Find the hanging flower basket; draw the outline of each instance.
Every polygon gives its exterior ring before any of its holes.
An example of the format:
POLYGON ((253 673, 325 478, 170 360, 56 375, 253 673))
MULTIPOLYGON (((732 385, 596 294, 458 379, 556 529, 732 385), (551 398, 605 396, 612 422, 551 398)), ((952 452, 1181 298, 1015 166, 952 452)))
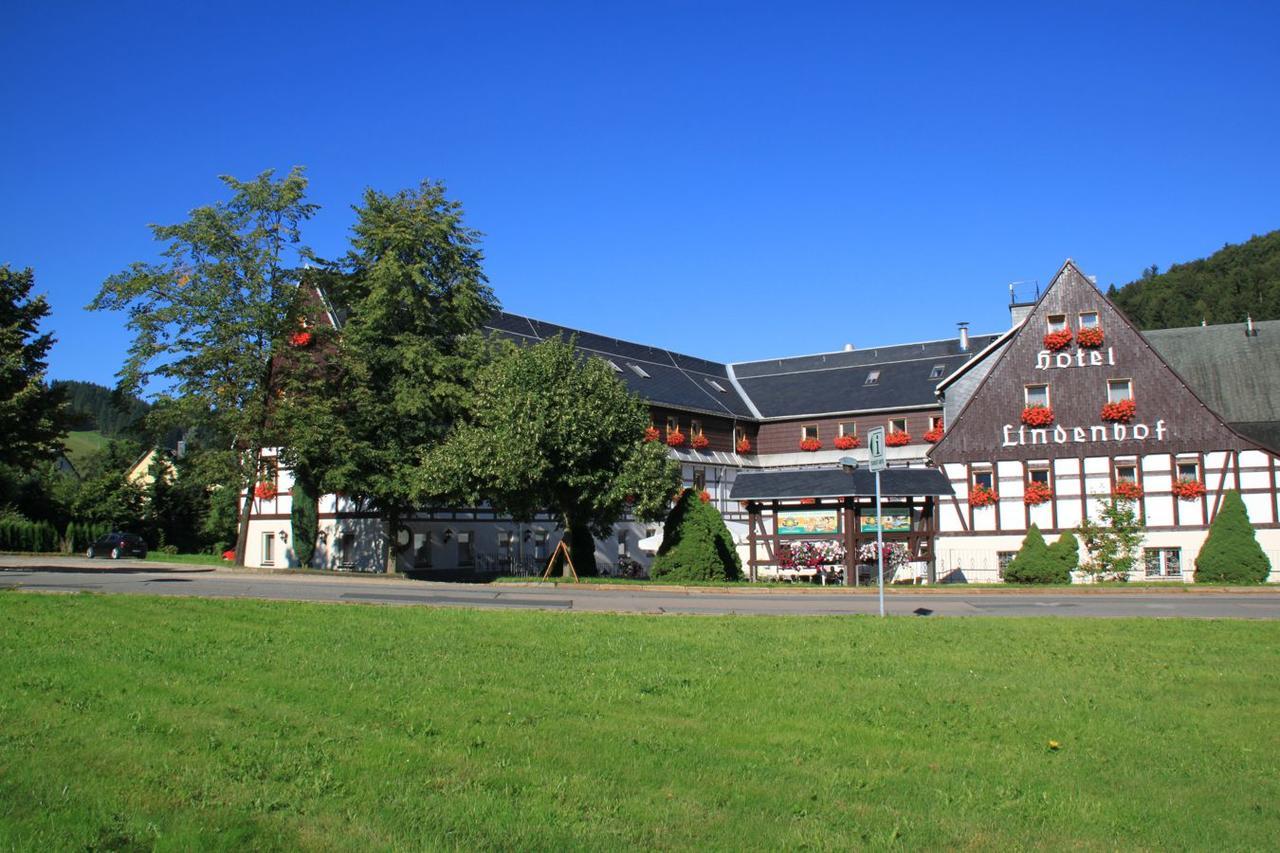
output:
POLYGON ((1136 413, 1136 403, 1130 399, 1106 404, 1102 407, 1101 414, 1102 420, 1118 423, 1129 423, 1134 417, 1136 413))
POLYGON ((1097 348, 1103 345, 1104 339, 1104 335, 1101 327, 1089 327, 1079 329, 1076 336, 1078 344, 1084 348, 1097 348))
POLYGON ((1114 497, 1129 499, 1139 499, 1143 497, 1144 491, 1142 486, 1138 483, 1126 480, 1117 482, 1114 487, 1112 493, 1114 497))
POLYGON ((995 491, 980 484, 973 486, 969 493, 968 501, 971 506, 976 507, 983 507, 993 505, 998 502, 999 496, 995 491))
POLYGON ((885 445, 892 447, 899 447, 908 445, 912 440, 910 435, 906 430, 887 433, 885 439, 885 445))
POLYGON ((686 441, 686 436, 677 429, 676 430, 669 432, 666 437, 666 443, 671 447, 675 448, 683 446, 686 441))
POLYGON ((709 440, 703 434, 699 434, 692 437, 690 443, 693 448, 697 450, 702 450, 707 448, 710 444, 709 440))
POLYGON ((314 336, 311 332, 305 331, 298 331, 289 336, 289 343, 296 348, 304 348, 310 346, 314 340, 314 336))
POLYGON ((822 449, 822 444, 820 440, 816 438, 805 438, 799 443, 800 450, 807 452, 815 452, 822 449))
POLYGON ((656 427, 651 425, 645 429, 643 441, 648 442, 652 442, 658 440, 660 437, 660 431, 656 427))
POLYGON ((854 435, 839 435, 833 441, 835 448, 842 450, 847 450, 856 448, 860 446, 860 440, 858 436, 854 435))
POLYGON ((1173 494, 1177 496, 1180 500, 1193 501, 1201 498, 1205 495, 1206 491, 1204 484, 1199 480, 1188 478, 1184 478, 1175 482, 1172 488, 1173 494))
POLYGON ((706 490, 702 490, 699 494, 699 498, 702 503, 709 503, 711 499, 710 493, 706 490))
POLYGON ((1058 331, 1048 333, 1044 336, 1043 341, 1044 347, 1051 351, 1057 352, 1067 347, 1071 342, 1073 334, 1069 327, 1058 331))
POLYGON ((941 440, 944 434, 944 428, 939 426, 929 430, 923 434, 923 438, 927 443, 934 444, 941 440))
POLYGON ((1024 496, 1024 504, 1032 506, 1042 504, 1049 500, 1054 496, 1049 484, 1037 481, 1033 481, 1028 483, 1025 489, 1024 496))
POLYGON ((1041 404, 1034 404, 1023 408, 1021 415, 1021 422, 1026 425, 1034 427, 1042 427, 1050 425, 1054 422, 1054 414, 1052 408, 1041 404))
POLYGON ((752 445, 749 439, 745 436, 737 442, 736 451, 740 454, 750 453, 752 445))
POLYGON ((254 489, 254 496, 259 499, 268 500, 274 499, 278 493, 275 484, 266 481, 257 483, 254 489))

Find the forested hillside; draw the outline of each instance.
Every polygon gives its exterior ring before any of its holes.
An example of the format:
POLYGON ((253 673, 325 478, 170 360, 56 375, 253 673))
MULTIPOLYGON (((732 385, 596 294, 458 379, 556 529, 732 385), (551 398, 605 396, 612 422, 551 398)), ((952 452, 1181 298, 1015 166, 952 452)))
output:
POLYGON ((1181 327, 1195 325, 1243 322, 1248 315, 1255 320, 1280 319, 1280 231, 1274 231, 1237 245, 1228 244, 1210 257, 1174 266, 1161 274, 1154 266, 1145 271, 1141 278, 1117 289, 1113 284, 1107 294, 1142 329, 1181 327))
POLYGON ((134 397, 120 398, 110 388, 94 383, 78 381, 58 381, 53 384, 65 389, 70 408, 76 419, 76 427, 80 430, 96 431, 108 438, 118 437, 137 424, 149 409, 148 404, 134 397))

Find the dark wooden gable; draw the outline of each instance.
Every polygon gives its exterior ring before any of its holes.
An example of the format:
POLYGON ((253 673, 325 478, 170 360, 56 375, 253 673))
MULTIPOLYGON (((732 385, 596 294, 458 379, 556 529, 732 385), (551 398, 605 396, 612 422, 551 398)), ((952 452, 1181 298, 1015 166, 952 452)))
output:
POLYGON ((999 359, 929 456, 938 463, 995 460, 1026 460, 1087 456, 1106 456, 1246 449, 1256 446, 1230 429, 1187 386, 1110 301, 1068 260, 1014 336, 995 358, 999 359), (1101 419, 1110 379, 1130 379, 1137 413, 1130 423, 1119 425, 1101 419), (1026 385, 1048 385, 1054 424, 1037 431, 1021 422, 1026 385), (1044 341, 1049 316, 1065 315, 1074 336, 1069 346, 1055 354, 1046 349, 1044 341), (1077 337, 1080 313, 1097 311, 1105 340, 1097 350, 1080 347, 1077 337))

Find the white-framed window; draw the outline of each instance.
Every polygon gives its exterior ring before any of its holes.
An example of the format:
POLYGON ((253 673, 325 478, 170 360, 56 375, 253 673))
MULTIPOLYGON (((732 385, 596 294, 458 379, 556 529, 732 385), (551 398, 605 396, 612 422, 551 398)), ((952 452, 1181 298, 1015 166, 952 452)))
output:
POLYGON ((727 389, 717 381, 709 378, 705 380, 710 386, 716 390, 721 393, 727 393, 727 389))
POLYGON ((888 427, 887 432, 891 433, 907 431, 905 418, 897 418, 888 420, 888 427))
POLYGON ((701 421, 697 419, 692 419, 690 422, 690 438, 703 435, 703 426, 701 421))
POLYGON ((693 471, 693 487, 695 491, 703 491, 706 487, 706 470, 705 466, 694 466, 693 471))
POLYGON ((262 554, 261 561, 262 565, 267 566, 274 564, 274 555, 276 534, 272 533, 263 533, 261 545, 262 547, 262 554))
POLYGON ((997 560, 999 573, 1002 578, 1004 573, 1017 554, 1017 551, 997 551, 997 560))
POLYGON ((1114 472, 1115 482, 1120 482, 1137 483, 1137 467, 1135 462, 1129 461, 1116 461, 1114 472))
POLYGON ((942 428, 944 423, 944 418, 940 415, 936 415, 934 416, 930 416, 929 421, 931 431, 932 430, 942 428))
POLYGON ((838 424, 838 435, 843 436, 857 436, 857 431, 856 422, 842 422, 838 424))
POLYGON ((628 368, 636 375, 641 378, 649 378, 650 376, 643 368, 636 364, 631 363, 627 363, 628 368))
POLYGON ((416 568, 430 568, 432 564, 432 537, 430 532, 423 533, 415 533, 413 541, 414 550, 413 555, 413 563, 416 568))
POLYGON ((993 489, 994 479, 993 469, 984 467, 972 469, 972 486, 979 486, 989 490, 993 489))
POLYGON ((864 383, 864 385, 870 386, 877 385, 879 381, 880 374, 880 370, 873 370, 868 373, 864 383))
POLYGON ((1025 405, 1029 407, 1037 405, 1047 407, 1050 405, 1049 385, 1045 384, 1024 385, 1024 393, 1025 405))
POLYGON ((475 560, 473 537, 471 531, 460 531, 456 535, 458 554, 458 566, 461 568, 474 566, 475 560))
POLYGON ((534 532, 534 556, 536 560, 545 561, 548 557, 548 542, 549 534, 544 530, 538 530, 534 532))
POLYGON ((1086 312, 1081 312, 1078 317, 1078 322, 1079 328, 1096 328, 1099 324, 1099 316, 1097 311, 1088 311, 1086 312))
POLYGON ((1181 480, 1186 479, 1200 481, 1200 468, 1199 461, 1195 459, 1178 459, 1176 465, 1177 479, 1181 480))
POLYGON ((813 439, 819 439, 819 430, 818 425, 813 424, 811 425, 804 425, 802 428, 802 440, 813 439))
POLYGON ((666 421, 666 434, 668 435, 679 430, 678 418, 674 416, 667 416, 666 421))
POLYGON ((354 533, 346 532, 341 535, 339 542, 339 563, 343 566, 353 566, 355 562, 355 547, 356 537, 354 533))
POLYGON ((617 553, 619 557, 624 557, 629 556, 628 533, 624 528, 617 531, 617 553))
POLYGON ((500 527, 497 531, 497 556, 499 565, 505 567, 511 565, 512 553, 513 533, 509 530, 500 527))
POLYGON ((1146 575, 1148 577, 1181 577, 1181 561, 1180 548, 1145 548, 1143 553, 1146 575))
POLYGON ((1040 483, 1048 486, 1050 482, 1050 469, 1046 466, 1036 466, 1028 468, 1028 481, 1031 483, 1040 483))
POLYGON ((946 365, 944 364, 936 364, 931 368, 930 379, 933 380, 938 380, 944 377, 946 365))
POLYGON ((1052 314, 1047 316, 1046 321, 1047 327, 1047 331, 1051 333, 1061 331, 1067 328, 1067 319, 1065 314, 1052 314))
POLYGON ((1109 403, 1115 403, 1133 399, 1132 386, 1132 381, 1129 379, 1109 379, 1107 382, 1107 398, 1109 403))
POLYGON ((734 427, 734 440, 735 448, 745 439, 747 438, 747 433, 745 428, 740 426, 734 427))
POLYGON ((607 360, 607 362, 614 371, 618 373, 622 373, 622 368, 618 366, 615 362, 611 360, 607 360))

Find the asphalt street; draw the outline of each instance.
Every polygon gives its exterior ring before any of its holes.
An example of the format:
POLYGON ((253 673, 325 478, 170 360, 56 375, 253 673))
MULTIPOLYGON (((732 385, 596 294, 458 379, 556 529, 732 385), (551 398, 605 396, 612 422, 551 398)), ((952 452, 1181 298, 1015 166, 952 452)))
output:
MULTIPOLYGON (((456 584, 357 576, 277 575, 186 566, 158 567, 157 563, 0 556, 0 589, 14 588, 36 592, 87 592, 418 606, 450 606, 665 614, 824 615, 876 614, 877 598, 870 592, 665 589, 456 584)), ((885 599, 891 615, 928 616, 1186 617, 1210 618, 1280 619, 1280 590, 1233 593, 1136 591, 1114 593, 962 591, 931 592, 889 589, 885 599)))

